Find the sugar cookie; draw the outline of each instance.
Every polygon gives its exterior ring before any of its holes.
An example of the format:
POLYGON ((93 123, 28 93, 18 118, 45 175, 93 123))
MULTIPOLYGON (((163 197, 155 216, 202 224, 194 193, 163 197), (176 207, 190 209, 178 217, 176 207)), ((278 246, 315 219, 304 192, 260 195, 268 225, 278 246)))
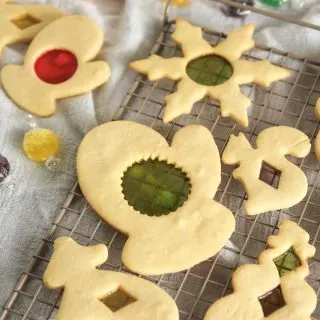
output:
POLYGON ((28 112, 41 117, 51 116, 56 111, 56 99, 64 98, 85 93, 92 90, 107 81, 110 75, 110 70, 108 64, 103 61, 91 61, 98 53, 103 43, 103 33, 93 21, 86 17, 82 16, 67 16, 55 21, 43 29, 36 37, 28 49, 23 66, 12 65, 8 65, 3 68, 1 74, 1 79, 5 90, 9 96, 13 99, 16 104, 28 112))
POLYGON ((267 242, 269 248, 261 253, 259 257, 259 262, 264 262, 268 260, 273 260, 278 269, 280 276, 282 276, 288 272, 296 272, 300 273, 302 278, 309 276, 309 268, 307 260, 315 255, 315 247, 308 243, 310 238, 308 233, 295 223, 289 220, 284 220, 279 227, 279 234, 270 236, 268 237, 267 242))
POLYGON ((239 29, 230 31, 226 39, 215 47, 211 46, 202 36, 201 28, 193 26, 183 20, 177 20, 175 31, 172 35, 172 39, 182 46, 184 57, 176 57, 165 59, 154 54, 145 59, 130 63, 130 68, 147 75, 149 79, 153 81, 164 77, 174 80, 179 80, 178 91, 165 97, 167 103, 164 115, 164 122, 168 122, 181 115, 190 113, 193 104, 207 95, 220 101, 221 113, 223 117, 229 116, 243 126, 248 126, 247 109, 251 103, 249 99, 241 93, 239 85, 255 82, 264 86, 269 86, 272 82, 289 76, 289 71, 274 65, 267 61, 260 61, 256 62, 239 60, 244 51, 252 48, 254 44, 252 37, 255 27, 251 23, 239 29))
POLYGON ((235 225, 234 215, 226 208, 212 199, 218 187, 221 178, 220 174, 221 170, 219 152, 210 132, 203 126, 193 125, 182 128, 174 136, 171 147, 161 135, 148 127, 130 121, 116 121, 99 126, 88 133, 79 147, 77 158, 77 168, 80 186, 85 197, 102 218, 129 237, 125 245, 122 256, 123 263, 131 270, 143 274, 160 274, 184 270, 214 255, 221 249, 233 232, 235 225), (144 191, 150 202, 154 196, 154 203, 148 207, 157 206, 160 201, 162 206, 170 208, 169 212, 164 210, 157 216, 152 216, 145 212, 138 212, 126 199, 130 196, 123 194, 124 180, 128 172, 131 180, 136 177, 130 188, 137 188, 136 196, 139 200, 135 207, 139 208, 144 199, 138 196, 144 191), (191 190, 186 199, 185 194, 178 187, 181 183, 181 176, 166 190, 166 180, 163 185, 159 182, 162 175, 168 175, 174 167, 177 175, 180 168, 190 180, 191 190), (151 171, 145 166, 154 166, 154 161, 161 167, 164 162, 170 166, 166 173, 145 173, 151 171), (178 205, 173 208, 172 198, 181 196, 177 199, 178 205), (154 187, 159 187, 159 193, 154 195, 154 187), (177 193, 171 192, 174 188, 178 189, 177 193), (151 163, 146 163, 148 159, 152 159, 151 163))
POLYGON ((273 210, 277 210, 290 207, 300 202, 305 196, 307 192, 308 183, 305 175, 301 169, 286 159, 285 155, 289 154, 296 157, 304 157, 309 153, 311 145, 308 137, 302 132, 294 128, 282 126, 268 128, 262 131, 257 138, 257 149, 253 149, 243 133, 238 136, 231 135, 231 136, 222 156, 222 161, 228 165, 237 164, 240 166, 233 171, 233 177, 243 183, 248 195, 248 199, 245 204, 245 208, 248 215, 253 215, 273 210), (261 178, 264 171, 263 166, 269 167, 273 171, 278 172, 280 176, 278 186, 269 185, 261 178))
POLYGON ((13 3, 15 4, 6 3, 6 1, 0 1, 0 56, 4 47, 10 44, 18 42, 28 42, 34 38, 44 27, 53 21, 64 16, 64 13, 58 9, 50 5, 40 4, 21 4, 13 3))
POLYGON ((281 226, 279 235, 269 237, 268 243, 272 248, 265 251, 260 255, 258 266, 253 264, 240 266, 234 273, 232 279, 234 291, 233 293, 215 302, 209 309, 204 319, 207 320, 232 320, 236 319, 249 320, 265 319, 280 320, 294 320, 311 319, 311 315, 317 304, 317 297, 314 291, 304 279, 310 273, 306 259, 315 255, 315 248, 308 244, 309 236, 306 232, 294 223, 290 221, 284 221, 281 226), (279 254, 278 260, 284 254, 286 250, 292 246, 301 260, 302 265, 294 270, 290 270, 279 277, 277 261, 274 261, 279 254))
MULTIPOLYGON (((315 152, 318 160, 320 160, 320 131, 319 131, 315 140, 315 152)), ((320 120, 320 97, 317 101, 316 105, 315 110, 316 117, 320 120)))
POLYGON ((166 292, 147 280, 131 275, 117 272, 102 270, 97 270, 96 267, 105 262, 108 256, 108 251, 106 246, 102 244, 86 247, 78 245, 75 241, 68 237, 62 237, 55 240, 54 247, 54 253, 44 274, 43 280, 45 285, 50 289, 64 288, 64 292, 57 316, 57 320, 84 320, 88 319, 103 320, 144 320, 150 319, 165 320, 179 320, 178 310, 174 301, 166 292))

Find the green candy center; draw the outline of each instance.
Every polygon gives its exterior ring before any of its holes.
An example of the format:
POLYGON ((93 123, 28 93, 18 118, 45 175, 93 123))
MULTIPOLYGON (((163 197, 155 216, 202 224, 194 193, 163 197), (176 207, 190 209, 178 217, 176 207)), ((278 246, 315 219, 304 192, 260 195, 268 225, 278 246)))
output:
POLYGON ((233 73, 233 69, 231 65, 227 60, 220 56, 216 55, 207 55, 195 59, 189 62, 186 68, 187 75, 194 81, 202 85, 209 86, 216 86, 222 84, 232 77, 233 73))
POLYGON ((262 3, 266 5, 271 7, 278 8, 282 6, 288 2, 288 0, 258 0, 262 3))
POLYGON ((300 266, 301 266, 300 260, 299 259, 295 253, 293 247, 289 249, 284 253, 280 256, 274 259, 274 262, 278 270, 280 277, 281 277, 288 272, 294 270, 300 266))
POLYGON ((141 213, 151 216, 157 216, 166 215, 177 210, 188 198, 191 188, 190 180, 184 172, 180 169, 171 164, 169 164, 165 161, 153 160, 150 159, 135 163, 127 169, 122 178, 122 188, 125 199, 127 200, 130 206, 141 213))

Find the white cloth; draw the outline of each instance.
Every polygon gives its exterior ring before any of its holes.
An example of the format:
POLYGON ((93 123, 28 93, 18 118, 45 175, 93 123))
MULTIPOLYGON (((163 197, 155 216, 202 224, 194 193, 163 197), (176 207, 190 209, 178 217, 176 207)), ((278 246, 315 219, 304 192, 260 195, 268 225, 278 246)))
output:
MULTIPOLYGON (((112 70, 112 76, 109 83, 89 94, 59 101, 59 109, 56 115, 48 119, 38 120, 39 126, 54 129, 62 138, 63 145, 62 156, 63 161, 61 171, 53 173, 27 159, 22 151, 21 145, 24 133, 29 128, 24 120, 26 114, 15 106, 0 87, 0 153, 10 160, 12 181, 16 186, 16 190, 12 191, 4 186, 0 187, 0 304, 1 307, 11 292, 19 276, 38 247, 53 218, 63 203, 71 187, 76 180, 75 169, 75 157, 77 146, 86 132, 97 124, 110 120, 112 115, 121 102, 135 75, 127 69, 127 62, 133 59, 143 57, 150 51, 162 26, 163 5, 161 0, 129 0, 125 1, 115 0, 42 0, 65 10, 69 13, 87 15, 96 21, 105 32, 105 45, 98 58, 107 60, 112 70)), ((316 58, 320 52, 320 43, 319 32, 280 23, 270 19, 263 19, 257 15, 251 15, 246 19, 258 25, 257 40, 288 51, 299 52, 306 56, 316 58)), ((183 9, 173 9, 170 13, 171 17, 183 17, 194 23, 210 29, 226 31, 241 24, 242 20, 226 18, 212 1, 191 0, 191 6, 183 9)), ((0 60, 0 68, 7 63, 22 63, 26 45, 14 45, 6 48, 0 60)), ((299 15, 316 24, 320 19, 320 4, 316 5, 317 0, 309 0, 308 6, 299 15)))

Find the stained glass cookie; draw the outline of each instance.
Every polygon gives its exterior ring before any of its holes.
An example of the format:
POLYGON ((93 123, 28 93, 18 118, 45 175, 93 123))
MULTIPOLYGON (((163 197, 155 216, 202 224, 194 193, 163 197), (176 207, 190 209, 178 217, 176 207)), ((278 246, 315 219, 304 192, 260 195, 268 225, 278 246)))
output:
POLYGON ((62 320, 76 320, 99 319, 112 320, 116 319, 129 320, 179 320, 178 310, 174 301, 166 292, 152 283, 144 279, 131 275, 118 272, 103 270, 97 270, 97 267, 106 261, 108 257, 108 251, 106 246, 102 244, 87 247, 79 245, 75 241, 68 237, 60 237, 54 241, 54 251, 43 277, 44 284, 49 288, 54 289, 65 288, 57 315, 57 319, 62 320))
POLYGON ((51 116, 56 110, 56 100, 81 94, 88 92, 99 86, 107 81, 110 75, 110 69, 107 63, 103 61, 91 61, 98 53, 102 46, 104 37, 101 29, 97 26, 95 22, 84 16, 67 16, 55 21, 43 29, 35 38, 28 49, 23 66, 11 65, 5 66, 1 71, 1 79, 4 89, 16 104, 29 113, 41 117, 51 116))
POLYGON ((259 264, 255 265, 254 264, 242 265, 235 271, 232 277, 233 293, 222 298, 217 301, 210 307, 205 316, 204 320, 232 320, 236 319, 249 320, 265 319, 280 320, 292 320, 311 319, 311 315, 317 304, 317 298, 316 294, 310 285, 305 281, 305 277, 309 274, 307 259, 315 255, 315 248, 308 243, 309 239, 308 233, 301 228, 296 223, 289 221, 283 221, 280 227, 279 235, 269 237, 267 241, 270 248, 261 253, 259 260, 259 264))
POLYGON ((251 103, 248 97, 242 94, 240 90, 240 85, 254 82, 267 87, 273 82, 288 77, 290 72, 267 61, 253 61, 239 60, 243 52, 254 47, 254 42, 252 38, 255 26, 251 24, 246 25, 238 29, 230 31, 226 39, 213 48, 203 37, 201 28, 192 25, 181 19, 176 21, 176 29, 171 38, 182 47, 183 57, 163 58, 154 54, 147 58, 129 63, 132 69, 147 75, 150 81, 166 78, 179 81, 176 91, 166 97, 166 105, 163 120, 168 122, 183 114, 187 114, 191 111, 193 104, 207 95, 214 99, 220 101, 221 115, 225 117, 230 117, 243 126, 248 126, 248 120, 247 109, 251 103))
POLYGON ((122 254, 122 259, 127 268, 138 273, 154 275, 184 270, 214 255, 221 249, 233 232, 235 225, 234 215, 225 207, 213 200, 221 178, 220 156, 212 135, 205 127, 196 125, 184 127, 176 133, 170 147, 162 136, 151 128, 130 121, 115 121, 100 126, 89 132, 80 144, 77 157, 77 171, 82 192, 91 205, 104 220, 129 237, 122 254))

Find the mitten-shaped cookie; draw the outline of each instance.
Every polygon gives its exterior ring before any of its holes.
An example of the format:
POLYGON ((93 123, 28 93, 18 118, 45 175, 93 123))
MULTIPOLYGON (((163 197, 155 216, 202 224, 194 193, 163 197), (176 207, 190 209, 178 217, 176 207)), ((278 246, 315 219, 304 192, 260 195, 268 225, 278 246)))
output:
POLYGON ((27 42, 33 39, 36 34, 37 34, 48 24, 64 15, 64 13, 58 9, 50 5, 38 4, 30 4, 4 3, 7 1, 0 1, 0 56, 4 47, 15 42, 27 42))
POLYGON ((239 166, 233 172, 233 177, 243 183, 248 195, 248 199, 245 204, 245 208, 248 215, 253 215, 273 210, 277 210, 290 207, 298 203, 303 199, 307 192, 307 178, 302 170, 284 157, 288 154, 297 157, 304 157, 309 153, 311 145, 308 137, 302 132, 294 128, 283 126, 278 126, 265 129, 259 135, 256 142, 257 149, 252 148, 244 134, 240 133, 239 136, 231 136, 222 156, 222 161, 226 164, 238 164, 239 166))
POLYGON ((42 30, 36 37, 31 44, 25 57, 24 65, 20 66, 14 65, 8 65, 3 68, 1 72, 1 79, 5 90, 9 96, 13 99, 16 104, 28 112, 41 117, 51 116, 56 111, 56 100, 88 92, 107 81, 110 75, 110 70, 108 64, 102 61, 91 61, 98 53, 103 43, 103 34, 95 22, 84 16, 67 16, 55 21, 42 30))
POLYGON ((55 240, 54 247, 54 253, 44 274, 43 280, 46 286, 53 289, 60 288, 64 288, 64 292, 57 316, 57 320, 86 320, 90 319, 99 320, 179 320, 178 310, 175 303, 172 299, 166 292, 150 282, 132 275, 116 272, 104 270, 98 270, 95 268, 106 261, 108 256, 108 251, 106 246, 102 244, 86 247, 79 245, 72 239, 68 237, 62 237, 55 240))
POLYGON ((152 129, 137 123, 126 121, 115 121, 100 126, 89 132, 83 140, 79 148, 77 158, 77 168, 80 185, 84 195, 92 206, 103 219, 128 236, 122 255, 123 262, 130 270, 143 274, 153 275, 184 270, 216 254, 223 246, 234 231, 235 219, 232 213, 225 207, 213 199, 221 179, 221 167, 218 149, 209 130, 202 126, 192 125, 180 129, 175 135, 170 146, 161 134, 152 129))

